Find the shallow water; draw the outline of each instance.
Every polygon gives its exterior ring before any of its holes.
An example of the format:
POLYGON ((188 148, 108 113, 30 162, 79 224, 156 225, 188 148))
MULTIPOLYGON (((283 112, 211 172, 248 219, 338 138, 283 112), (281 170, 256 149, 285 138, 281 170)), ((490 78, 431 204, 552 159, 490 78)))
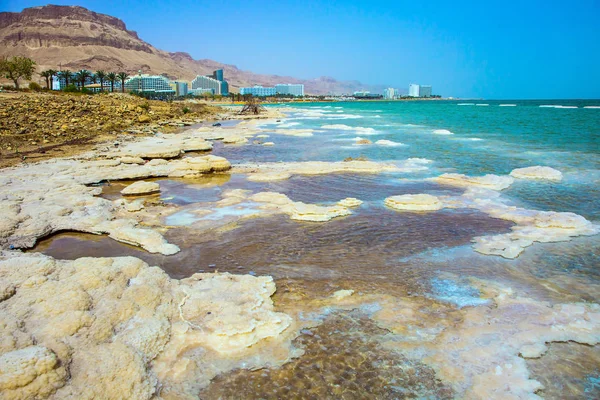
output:
MULTIPOLYGON (((492 286, 508 290, 520 297, 555 304, 575 302, 600 303, 600 243, 598 236, 582 237, 563 243, 535 243, 515 260, 475 253, 470 245, 473 237, 508 232, 513 224, 468 208, 432 212, 398 212, 385 207, 382 202, 388 196, 419 193, 458 196, 465 191, 424 180, 448 171, 480 176, 485 173, 506 174, 515 168, 536 165, 552 166, 564 172, 563 182, 517 181, 501 194, 506 203, 531 209, 575 212, 597 223, 600 219, 600 111, 581 108, 588 103, 562 101, 562 105, 577 105, 579 109, 540 108, 541 102, 506 102, 517 106, 499 107, 499 102, 487 101, 488 107, 457 106, 457 102, 337 103, 296 108, 282 123, 262 126, 276 146, 266 147, 252 141, 243 145, 224 145, 215 141, 213 154, 222 155, 234 163, 323 160, 337 161, 362 155, 371 160, 397 162, 413 156, 433 160, 425 171, 376 174, 334 174, 314 176, 297 176, 277 182, 252 183, 242 174, 222 174, 192 179, 155 179, 161 185, 161 194, 139 197, 154 203, 181 207, 180 211, 167 217, 165 238, 182 249, 173 256, 154 255, 103 236, 66 232, 41 240, 34 250, 59 258, 72 259, 85 256, 135 256, 162 268, 173 278, 187 277, 197 272, 213 271, 274 276, 279 289, 274 298, 276 308, 297 317, 307 310, 314 311, 313 300, 327 297, 341 289, 353 289, 356 294, 401 299, 419 310, 423 324, 419 345, 426 350, 429 331, 434 336, 449 326, 459 329, 464 313, 475 308, 495 308, 484 292, 492 286), (286 215, 260 215, 258 205, 250 202, 215 209, 215 205, 229 189, 279 192, 298 202, 331 204, 350 196, 365 201, 351 215, 323 223, 293 221, 286 215), (296 137, 276 134, 273 129, 314 129, 313 137, 296 137), (355 137, 369 138, 373 145, 353 146, 355 137), (389 140, 406 146, 376 146, 376 140, 389 140), (210 215, 195 211, 211 209, 210 215)), ((294 344, 306 353, 282 367, 256 371, 238 370, 219 377, 199 395, 203 398, 461 398, 452 385, 439 379, 434 368, 384 344, 407 339, 382 327, 364 304, 353 310, 339 309, 321 315, 320 324, 300 333, 294 344)), ((547 355, 526 361, 533 377, 546 386, 539 394, 547 398, 597 398, 600 385, 598 347, 552 343, 547 355)), ((131 181, 105 184, 102 196, 112 200, 121 198, 120 191, 131 181)))

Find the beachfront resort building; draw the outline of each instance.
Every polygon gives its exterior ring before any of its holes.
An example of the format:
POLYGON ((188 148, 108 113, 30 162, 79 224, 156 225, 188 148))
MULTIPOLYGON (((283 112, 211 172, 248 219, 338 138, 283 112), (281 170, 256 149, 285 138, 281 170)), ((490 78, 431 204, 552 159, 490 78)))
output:
POLYGON ((408 95, 411 97, 415 97, 426 98, 432 97, 432 87, 433 86, 429 85, 409 84, 409 91, 408 95))
POLYGON ((418 84, 410 84, 409 87, 408 95, 411 97, 419 97, 419 92, 420 88, 418 84))
POLYGON ((428 98, 432 96, 432 86, 430 85, 420 85, 419 90, 419 97, 426 98, 428 98))
POLYGON ((169 94, 175 94, 176 90, 171 87, 170 80, 163 76, 159 75, 138 74, 138 75, 129 78, 125 83, 125 90, 129 91, 144 92, 151 92, 169 94))
POLYGON ((304 96, 304 84, 277 84, 273 87, 265 87, 256 85, 252 87, 246 87, 240 88, 240 94, 244 95, 246 94, 250 94, 256 97, 260 97, 280 95, 285 95, 301 97, 304 96))
POLYGON ((392 88, 388 88, 384 90, 384 98, 387 99, 396 99, 399 95, 399 91, 396 89, 392 88))
POLYGON ((276 94, 288 95, 299 96, 304 96, 304 85, 302 84, 276 84, 275 87, 276 94))
POLYGON ((178 96, 186 96, 188 93, 188 82, 182 81, 171 81, 170 84, 171 88, 175 90, 175 95, 178 96))
POLYGON ((258 86, 240 88, 240 94, 243 95, 249 94, 256 97, 274 96, 276 94, 276 90, 275 87, 266 87, 260 86, 256 85, 258 86))
MULTIPOLYGON (((199 75, 191 82, 191 89, 210 89, 213 94, 218 95, 222 95, 227 96, 229 93, 229 89, 228 82, 225 81, 223 75, 223 71, 222 69, 216 70, 210 75, 203 76, 199 75)), ((204 93, 203 91, 199 93, 204 93)))

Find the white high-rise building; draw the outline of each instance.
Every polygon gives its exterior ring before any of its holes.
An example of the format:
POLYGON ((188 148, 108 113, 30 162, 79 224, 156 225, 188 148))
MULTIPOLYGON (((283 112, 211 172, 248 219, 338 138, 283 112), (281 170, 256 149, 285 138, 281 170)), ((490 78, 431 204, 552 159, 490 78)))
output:
POLYGON ((411 97, 419 97, 420 93, 420 86, 417 84, 410 84, 409 87, 409 91, 408 95, 411 97))
POLYGON ((399 90, 392 88, 388 88, 384 90, 384 98, 387 99, 395 99, 398 95, 399 90))
POLYGON ((304 96, 304 85, 302 84, 277 84, 275 85, 276 93, 279 94, 298 96, 304 96))

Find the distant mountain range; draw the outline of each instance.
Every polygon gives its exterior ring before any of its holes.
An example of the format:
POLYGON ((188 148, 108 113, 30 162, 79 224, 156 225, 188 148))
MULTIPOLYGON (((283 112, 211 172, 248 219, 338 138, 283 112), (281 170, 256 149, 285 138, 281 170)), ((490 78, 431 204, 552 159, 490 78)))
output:
POLYGON ((368 90, 381 93, 385 86, 366 85, 356 81, 339 81, 330 77, 320 77, 316 79, 306 80, 286 76, 264 75, 241 70, 234 66, 207 59, 195 60, 187 53, 163 51, 140 39, 136 32, 127 29, 125 23, 118 18, 94 12, 80 6, 63 6, 50 5, 38 7, 28 8, 19 13, 5 12, 0 13, 0 56, 24 55, 33 59, 38 63, 38 72, 47 68, 76 70, 80 69, 114 71, 123 71, 133 74, 140 70, 144 73, 157 74, 165 74, 174 79, 192 80, 196 75, 210 74, 214 69, 222 69, 233 91, 240 87, 256 85, 271 86, 277 83, 301 83, 305 85, 305 92, 309 94, 336 94, 351 93, 358 90, 368 90))

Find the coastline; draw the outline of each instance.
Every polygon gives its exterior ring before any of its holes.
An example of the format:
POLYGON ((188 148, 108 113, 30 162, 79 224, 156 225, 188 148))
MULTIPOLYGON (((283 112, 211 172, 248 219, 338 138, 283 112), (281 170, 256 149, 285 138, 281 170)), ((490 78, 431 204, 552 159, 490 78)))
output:
MULTIPOLYGON (((410 366, 412 372, 392 371, 407 382, 425 380, 436 397, 466 396, 492 398, 510 384, 510 395, 529 396, 541 387, 529 374, 525 360, 538 358, 548 350, 546 343, 566 340, 594 346, 600 339, 600 306, 594 302, 544 300, 489 279, 472 278, 452 290, 464 303, 457 304, 413 293, 416 287, 404 287, 384 274, 384 263, 357 279, 344 278, 345 269, 336 265, 325 271, 312 267, 294 269, 275 259, 276 279, 228 260, 229 265, 207 264, 203 257, 169 241, 171 233, 218 242, 225 233, 243 230, 216 249, 225 254, 258 235, 261 254, 267 242, 287 239, 268 235, 274 225, 297 229, 289 236, 300 240, 318 226, 328 226, 333 238, 346 228, 335 223, 354 213, 364 200, 341 196, 330 187, 332 201, 295 201, 291 195, 266 189, 260 185, 297 182, 298 190, 324 176, 384 176, 390 173, 417 173, 429 167, 430 160, 410 158, 391 162, 357 160, 269 162, 242 151, 246 147, 275 150, 282 140, 309 140, 318 129, 287 127, 261 128, 294 111, 268 107, 269 113, 260 119, 224 113, 219 120, 241 120, 231 127, 193 126, 178 132, 135 136, 115 147, 112 141, 97 144, 95 149, 74 155, 2 169, 0 196, 4 219, 1 226, 0 284, 3 336, 10 339, 1 347, 0 370, 10 375, 2 389, 21 397, 99 397, 113 395, 140 398, 194 398, 218 376, 235 383, 235 370, 256 369, 265 374, 264 386, 293 377, 305 354, 317 365, 330 357, 330 348, 311 356, 310 338, 319 333, 333 338, 325 345, 337 348, 350 340, 371 356, 392 365, 410 366), (169 275, 159 262, 147 263, 132 257, 92 257, 67 260, 15 249, 31 249, 39 240, 66 231, 85 232, 144 249, 158 257, 179 257, 175 263, 188 263, 181 279, 169 275), (156 186, 124 194, 133 182, 155 183, 158 177, 210 189, 226 175, 246 181, 240 188, 224 188, 207 200, 178 203, 152 197, 156 186), (223 146, 241 161, 233 163, 211 153, 223 146), (220 213, 220 218, 202 220, 203 216, 220 213), (113 185, 114 197, 107 197, 106 189, 113 185), (357 334, 346 338, 342 327, 357 334), (327 279, 302 279, 313 274, 327 279), (281 367, 282 376, 269 377, 281 367), (494 334, 499 339, 489 342, 487 335, 494 334), (259 222, 258 229, 244 223, 259 222), (340 315, 341 321, 327 319, 340 315), (305 347, 298 339, 310 341, 305 347)), ((473 244, 471 233, 457 234, 458 262, 482 266, 491 258, 520 261, 537 253, 546 237, 568 244, 572 238, 596 234, 598 228, 579 216, 507 206, 501 192, 517 181, 558 180, 560 171, 535 167, 515 169, 508 175, 470 176, 448 172, 427 180, 425 184, 446 185, 437 196, 401 195, 385 198, 385 210, 407 217, 385 233, 390 235, 411 220, 425 219, 440 229, 455 217, 446 210, 474 210, 466 216, 486 225, 497 223, 499 232, 483 230, 473 244)), ((457 279, 449 266, 433 264, 433 270, 445 269, 442 287, 457 279)), ((353 360, 351 345, 335 366, 360 364, 363 359, 353 360)), ((291 241, 279 257, 284 260, 303 248, 291 241)), ((427 247, 419 247, 416 265, 427 266, 427 247)), ((390 223, 389 213, 378 219, 369 213, 379 227, 390 223)), ((335 395, 352 390, 351 380, 335 395)), ((357 382, 374 382, 368 373, 357 382)), ((353 252, 342 244, 333 251, 353 252)), ((432 238, 415 239, 419 244, 432 238)))

